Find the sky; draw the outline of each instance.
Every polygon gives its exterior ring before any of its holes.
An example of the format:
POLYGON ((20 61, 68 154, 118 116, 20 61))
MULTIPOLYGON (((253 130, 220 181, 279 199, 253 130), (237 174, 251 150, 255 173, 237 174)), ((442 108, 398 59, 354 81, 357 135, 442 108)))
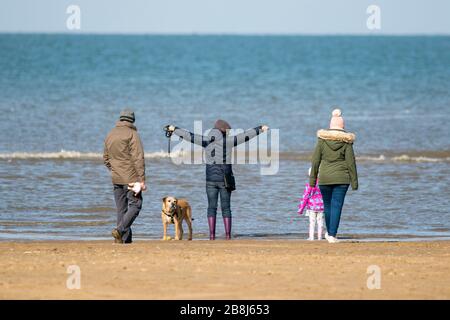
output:
POLYGON ((450 34, 450 0, 0 0, 0 32, 100 33, 191 34, 450 34), (66 22, 70 15, 66 11, 69 5, 77 5, 80 9, 80 29, 73 30, 67 29, 66 22), (369 29, 366 24, 369 15, 366 11, 369 5, 377 5, 380 9, 380 29, 369 29))

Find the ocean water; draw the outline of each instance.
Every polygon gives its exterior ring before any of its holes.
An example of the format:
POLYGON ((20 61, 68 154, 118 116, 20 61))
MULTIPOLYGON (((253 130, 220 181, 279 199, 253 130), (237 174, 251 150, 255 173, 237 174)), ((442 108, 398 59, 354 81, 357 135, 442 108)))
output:
MULTIPOLYGON (((269 176, 261 175, 259 164, 235 165, 238 190, 232 195, 233 231, 237 238, 305 238, 308 229, 307 218, 297 215, 297 202, 303 191, 317 129, 327 127, 333 106, 341 106, 348 130, 356 133, 355 151, 358 159, 360 189, 347 195, 339 233, 346 239, 433 239, 450 237, 450 37, 271 36, 133 36, 0 34, 0 112, 2 116, 2 133, 0 137, 0 240, 87 239, 108 239, 115 222, 115 210, 109 174, 101 160, 104 137, 113 126, 121 109, 128 106, 135 110, 138 128, 145 148, 149 190, 144 194, 144 207, 134 226, 135 238, 161 238, 160 199, 168 194, 188 198, 194 208, 194 238, 205 239, 207 234, 204 165, 175 165, 166 154, 167 142, 161 127, 170 123, 193 130, 194 121, 202 121, 205 130, 218 118, 226 119, 236 128, 249 128, 263 123, 280 131, 279 173, 269 176)), ((219 237, 223 234, 220 219, 218 225, 219 237)))

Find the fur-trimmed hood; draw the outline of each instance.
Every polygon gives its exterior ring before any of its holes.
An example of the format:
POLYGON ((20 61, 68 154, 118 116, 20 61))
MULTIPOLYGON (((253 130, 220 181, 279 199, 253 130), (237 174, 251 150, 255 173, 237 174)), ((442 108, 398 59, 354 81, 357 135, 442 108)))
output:
POLYGON ((347 132, 342 130, 330 129, 322 129, 317 131, 317 137, 324 140, 331 141, 335 141, 348 143, 352 143, 356 140, 356 135, 353 133, 347 132))

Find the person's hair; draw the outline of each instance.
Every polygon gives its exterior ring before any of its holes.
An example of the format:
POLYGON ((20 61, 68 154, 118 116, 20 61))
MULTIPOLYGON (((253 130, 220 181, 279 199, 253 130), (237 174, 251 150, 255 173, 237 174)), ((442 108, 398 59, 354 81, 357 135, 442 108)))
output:
POLYGON ((226 134, 228 130, 232 129, 231 128, 230 124, 226 121, 221 119, 217 119, 214 125, 214 129, 218 129, 219 130, 224 134, 226 134))

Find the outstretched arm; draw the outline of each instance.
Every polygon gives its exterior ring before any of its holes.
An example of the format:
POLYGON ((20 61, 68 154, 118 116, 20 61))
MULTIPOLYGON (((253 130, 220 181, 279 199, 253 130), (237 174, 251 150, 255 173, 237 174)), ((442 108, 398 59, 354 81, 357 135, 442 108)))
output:
POLYGON ((180 128, 172 126, 170 126, 168 131, 171 131, 175 134, 182 138, 182 139, 201 146, 206 148, 207 144, 207 138, 202 135, 195 134, 190 132, 190 131, 180 128))
POLYGON ((234 146, 241 144, 250 140, 262 133, 268 131, 269 127, 265 125, 261 126, 259 126, 252 129, 247 130, 235 136, 229 137, 227 137, 227 145, 231 144, 234 146))

